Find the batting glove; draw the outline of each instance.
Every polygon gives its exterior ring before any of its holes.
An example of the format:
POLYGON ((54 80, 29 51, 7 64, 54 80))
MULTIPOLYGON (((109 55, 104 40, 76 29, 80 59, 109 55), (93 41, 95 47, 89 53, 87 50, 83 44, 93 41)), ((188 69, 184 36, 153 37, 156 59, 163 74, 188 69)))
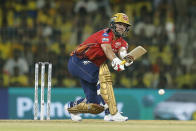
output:
POLYGON ((127 67, 133 64, 133 62, 134 58, 132 56, 126 55, 123 59, 127 60, 126 61, 125 66, 127 66, 127 67))
POLYGON ((126 62, 125 65, 127 67, 133 64, 133 61, 129 62, 126 62))
POLYGON ((125 70, 124 65, 120 63, 123 62, 117 57, 113 59, 111 64, 114 70, 118 71, 122 71, 125 70))

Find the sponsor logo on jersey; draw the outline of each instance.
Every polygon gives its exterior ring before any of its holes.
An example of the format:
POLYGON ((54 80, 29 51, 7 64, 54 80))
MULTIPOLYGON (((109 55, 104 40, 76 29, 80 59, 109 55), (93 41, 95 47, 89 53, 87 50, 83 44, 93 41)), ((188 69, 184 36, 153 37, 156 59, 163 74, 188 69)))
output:
POLYGON ((109 42, 109 38, 102 38, 102 42, 109 42))
POLYGON ((103 33, 104 38, 105 37, 109 36, 108 33, 103 33))
POLYGON ((121 45, 121 43, 120 42, 116 42, 115 44, 115 48, 119 48, 121 45))

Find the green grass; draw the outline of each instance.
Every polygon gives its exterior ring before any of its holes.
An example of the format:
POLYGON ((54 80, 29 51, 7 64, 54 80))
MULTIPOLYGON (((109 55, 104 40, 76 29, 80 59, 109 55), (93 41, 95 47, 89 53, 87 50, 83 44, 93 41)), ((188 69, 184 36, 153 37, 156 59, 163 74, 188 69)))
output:
POLYGON ((196 131, 196 121, 176 121, 156 120, 131 120, 124 122, 106 122, 102 120, 97 120, 87 119, 89 120, 84 120, 80 122, 74 122, 70 120, 58 120, 42 121, 36 120, 38 121, 30 120, 0 120, 0 131, 196 131))

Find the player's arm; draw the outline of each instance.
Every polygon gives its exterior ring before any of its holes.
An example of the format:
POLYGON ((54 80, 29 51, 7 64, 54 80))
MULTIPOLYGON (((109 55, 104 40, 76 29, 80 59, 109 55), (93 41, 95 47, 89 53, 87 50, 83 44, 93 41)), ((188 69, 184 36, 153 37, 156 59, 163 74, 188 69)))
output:
POLYGON ((122 59, 127 55, 127 51, 125 47, 121 47, 118 52, 119 57, 122 59))
POLYGON ((117 57, 113 51, 111 45, 109 44, 101 44, 102 49, 104 52, 107 58, 111 61, 115 58, 117 57))
POLYGON ((116 56, 112 49, 111 45, 109 44, 101 44, 101 47, 105 54, 107 58, 111 61, 113 62, 111 63, 113 68, 114 68, 114 70, 120 71, 124 70, 124 65, 121 64, 122 61, 116 56))
POLYGON ((125 47, 121 47, 119 50, 118 54, 119 56, 122 60, 126 59, 130 60, 125 63, 126 66, 130 66, 133 62, 133 60, 132 56, 128 55, 127 52, 126 48, 125 47))

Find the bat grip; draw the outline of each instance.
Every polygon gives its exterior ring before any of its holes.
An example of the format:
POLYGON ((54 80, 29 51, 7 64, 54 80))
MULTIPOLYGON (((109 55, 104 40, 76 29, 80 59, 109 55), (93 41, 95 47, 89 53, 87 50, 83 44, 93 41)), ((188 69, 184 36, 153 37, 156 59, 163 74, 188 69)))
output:
POLYGON ((126 62, 126 60, 123 60, 121 63, 121 65, 124 65, 126 62))

